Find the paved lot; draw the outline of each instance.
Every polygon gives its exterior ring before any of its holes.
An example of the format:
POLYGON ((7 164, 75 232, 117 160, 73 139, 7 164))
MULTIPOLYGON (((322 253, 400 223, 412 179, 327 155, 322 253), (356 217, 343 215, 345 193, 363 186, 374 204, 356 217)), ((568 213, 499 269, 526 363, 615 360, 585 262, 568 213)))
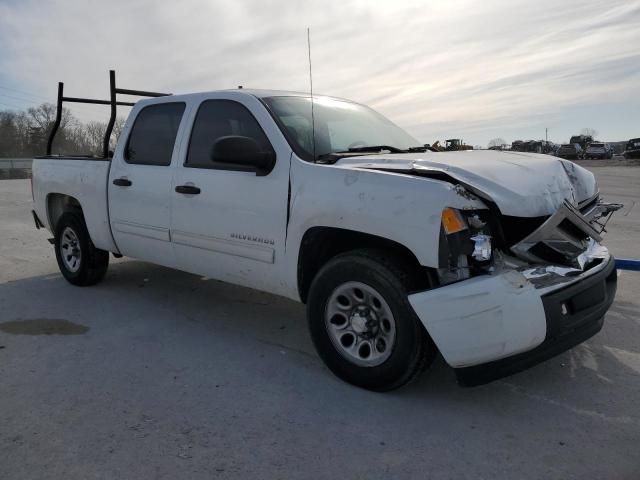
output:
MULTIPOLYGON (((73 322, 58 335, 22 335, 0 332, 0 479, 130 479, 293 478, 572 479, 637 479, 640 475, 640 272, 621 272, 618 297, 600 334, 575 349, 521 374, 474 389, 461 389, 442 359, 410 386, 388 394, 376 394, 354 388, 335 379, 315 356, 307 333, 302 306, 286 300, 132 260, 114 261, 103 284, 85 289, 70 286, 60 276, 45 232, 34 230, 29 214, 29 182, 24 180, 0 181, 0 322, 30 319, 36 329, 52 319, 73 322)), ((640 167, 594 168, 607 198, 627 205, 611 224, 607 242, 617 256, 640 258, 640 167)))

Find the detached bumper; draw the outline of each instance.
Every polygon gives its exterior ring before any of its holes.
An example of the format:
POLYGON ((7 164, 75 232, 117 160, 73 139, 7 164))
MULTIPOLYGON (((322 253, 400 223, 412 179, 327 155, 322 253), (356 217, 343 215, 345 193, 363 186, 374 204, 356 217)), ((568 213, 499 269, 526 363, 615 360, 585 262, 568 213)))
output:
POLYGON ((611 257, 604 269, 580 282, 544 295, 542 299, 546 317, 547 334, 544 341, 532 350, 480 365, 455 369, 459 383, 465 386, 473 386, 483 384, 519 372, 561 353, 587 340, 600 331, 603 325, 605 314, 614 300, 617 283, 617 275, 614 259, 611 257))
POLYGON ((604 315, 613 301, 616 289, 615 260, 608 253, 598 264, 578 275, 565 277, 563 281, 556 281, 551 284, 538 280, 532 281, 518 271, 510 270, 494 275, 477 277, 436 289, 409 295, 410 302, 445 359, 455 369, 460 383, 467 386, 478 385, 521 371, 571 348, 591 337, 602 328, 604 315))

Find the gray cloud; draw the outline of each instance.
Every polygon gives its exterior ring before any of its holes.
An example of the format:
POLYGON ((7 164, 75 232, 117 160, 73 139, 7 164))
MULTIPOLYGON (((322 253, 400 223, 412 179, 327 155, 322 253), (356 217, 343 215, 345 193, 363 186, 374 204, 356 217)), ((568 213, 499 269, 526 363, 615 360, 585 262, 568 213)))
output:
MULTIPOLYGON (((117 69, 119 83, 129 87, 180 92, 232 88, 240 84, 250 87, 296 90, 308 89, 306 27, 311 26, 315 90, 370 104, 426 142, 445 135, 461 136, 484 145, 492 132, 501 128, 525 137, 546 120, 557 123, 561 132, 586 126, 569 124, 562 114, 578 105, 596 108, 604 101, 614 104, 631 101, 640 107, 637 85, 640 79, 640 1, 522 1, 492 0, 479 3, 468 0, 385 2, 335 0, 304 2, 277 0, 255 2, 197 1, 170 2, 138 1, 40 1, 0 2, 0 79, 53 100, 57 80, 62 80, 73 95, 106 96, 108 68, 117 69)), ((621 138, 632 136, 638 120, 613 118, 610 130, 621 138)), ((81 112, 86 116, 100 116, 100 109, 81 112)))

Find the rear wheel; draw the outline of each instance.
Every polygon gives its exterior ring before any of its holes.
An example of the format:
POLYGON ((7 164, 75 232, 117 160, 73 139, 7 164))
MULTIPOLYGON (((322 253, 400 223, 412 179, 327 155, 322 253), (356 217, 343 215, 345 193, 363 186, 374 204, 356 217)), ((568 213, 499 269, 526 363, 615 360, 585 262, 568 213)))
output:
POLYGON ((93 285, 102 280, 106 273, 109 261, 109 253, 94 246, 89 235, 82 215, 74 212, 66 212, 60 218, 56 226, 54 238, 54 244, 57 262, 60 270, 67 281, 78 286, 86 286, 93 285))
POLYGON ((312 339, 319 354, 331 371, 345 381, 364 388, 377 391, 389 391, 410 382, 435 357, 436 349, 409 303, 408 294, 413 282, 408 268, 402 268, 402 259, 374 250, 358 250, 340 255, 329 261, 314 278, 309 293, 307 311, 312 339))

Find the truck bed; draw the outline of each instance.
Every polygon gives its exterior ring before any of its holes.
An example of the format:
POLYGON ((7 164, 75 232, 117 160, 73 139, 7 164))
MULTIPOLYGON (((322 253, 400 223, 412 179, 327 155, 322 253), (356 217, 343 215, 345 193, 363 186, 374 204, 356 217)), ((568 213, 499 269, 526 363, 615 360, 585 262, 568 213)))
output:
POLYGON ((108 205, 108 183, 110 164, 109 159, 89 156, 67 156, 54 155, 35 158, 32 167, 34 206, 35 212, 48 230, 53 232, 60 208, 66 196, 75 199, 82 207, 88 230, 94 245, 98 248, 110 251, 117 252, 117 248, 113 240, 109 224, 108 205))

